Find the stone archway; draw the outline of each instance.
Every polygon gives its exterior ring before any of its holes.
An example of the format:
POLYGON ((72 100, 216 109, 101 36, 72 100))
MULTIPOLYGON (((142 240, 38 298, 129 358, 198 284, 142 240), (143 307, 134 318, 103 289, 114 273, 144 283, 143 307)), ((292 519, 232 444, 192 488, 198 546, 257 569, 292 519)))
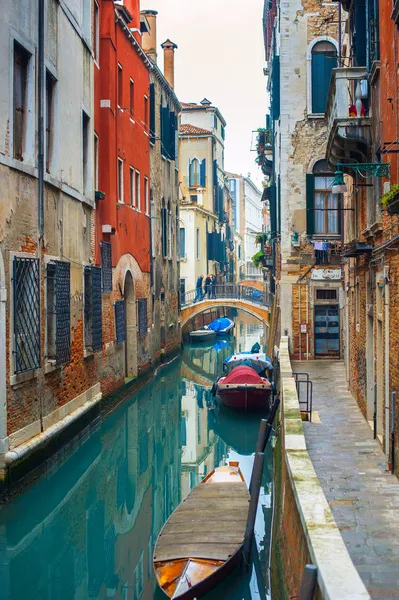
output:
POLYGON ((125 315, 126 331, 125 354, 125 376, 129 378, 137 376, 137 317, 136 306, 135 289, 132 275, 130 271, 127 271, 125 276, 124 289, 125 315))
POLYGON ((0 249, 0 454, 4 454, 8 450, 7 431, 7 407, 6 384, 6 307, 7 293, 5 279, 5 272, 2 252, 0 249))

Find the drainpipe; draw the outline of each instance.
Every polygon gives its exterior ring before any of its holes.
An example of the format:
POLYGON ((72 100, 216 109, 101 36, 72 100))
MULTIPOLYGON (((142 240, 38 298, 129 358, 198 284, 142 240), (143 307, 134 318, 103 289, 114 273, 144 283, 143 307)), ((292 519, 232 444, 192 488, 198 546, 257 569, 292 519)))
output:
POLYGON ((303 359, 302 358, 302 354, 301 347, 302 343, 301 324, 301 292, 302 282, 299 282, 299 288, 298 292, 299 298, 299 312, 298 316, 299 322, 299 360, 303 359))
POLYGON ((309 360, 309 280, 310 282, 309 278, 307 281, 306 290, 306 360, 309 360))
POLYGON ((37 112, 38 120, 38 221, 39 243, 39 249, 40 249, 44 231, 44 122, 43 107, 44 85, 44 0, 39 0, 38 3, 38 114, 37 112))

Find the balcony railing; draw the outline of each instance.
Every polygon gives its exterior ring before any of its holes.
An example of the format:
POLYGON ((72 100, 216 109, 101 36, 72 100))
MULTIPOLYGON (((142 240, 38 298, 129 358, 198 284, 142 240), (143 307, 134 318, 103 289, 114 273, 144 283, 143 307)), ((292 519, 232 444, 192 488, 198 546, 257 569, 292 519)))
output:
POLYGON ((371 142, 371 120, 368 110, 368 89, 367 72, 365 67, 334 68, 332 75, 326 111, 328 127, 328 134, 327 157, 330 163, 334 164, 338 162, 342 163, 367 162, 368 154, 371 142))

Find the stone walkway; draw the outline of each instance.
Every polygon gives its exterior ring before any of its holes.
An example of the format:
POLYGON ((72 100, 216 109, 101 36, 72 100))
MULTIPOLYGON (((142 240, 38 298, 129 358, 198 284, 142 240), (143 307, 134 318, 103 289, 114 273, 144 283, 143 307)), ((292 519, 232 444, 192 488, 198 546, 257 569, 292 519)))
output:
POLYGON ((388 471, 386 459, 379 443, 373 439, 373 434, 351 394, 347 392, 343 361, 322 361, 293 361, 293 372, 308 372, 313 384, 313 409, 319 413, 320 423, 304 423, 305 436, 310 456, 329 504, 353 562, 373 599, 399 600, 399 480, 388 471))

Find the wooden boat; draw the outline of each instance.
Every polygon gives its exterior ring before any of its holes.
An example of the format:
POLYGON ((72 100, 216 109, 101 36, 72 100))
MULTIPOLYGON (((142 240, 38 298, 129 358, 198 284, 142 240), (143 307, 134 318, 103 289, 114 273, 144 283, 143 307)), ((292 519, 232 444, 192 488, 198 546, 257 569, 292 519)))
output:
POLYGON ((206 342, 215 340, 217 335, 215 331, 207 329, 198 329, 200 330, 191 331, 190 334, 190 338, 192 341, 199 342, 206 342))
POLYGON ((218 336, 222 336, 229 335, 235 326, 234 321, 226 317, 221 317, 212 322, 208 326, 208 328, 214 330, 218 336))
POLYGON ((192 599, 200 597, 224 579, 240 561, 248 515, 249 495, 247 487, 237 462, 230 462, 228 466, 219 467, 210 472, 206 478, 193 489, 187 497, 176 509, 164 526, 158 538, 154 552, 153 562, 156 579, 163 592, 171 599, 192 599))
POLYGON ((254 369, 248 366, 237 366, 225 377, 220 378, 215 384, 214 388, 219 397, 221 404, 228 407, 249 410, 270 409, 273 391, 273 387, 269 380, 263 377, 260 377, 254 369))

